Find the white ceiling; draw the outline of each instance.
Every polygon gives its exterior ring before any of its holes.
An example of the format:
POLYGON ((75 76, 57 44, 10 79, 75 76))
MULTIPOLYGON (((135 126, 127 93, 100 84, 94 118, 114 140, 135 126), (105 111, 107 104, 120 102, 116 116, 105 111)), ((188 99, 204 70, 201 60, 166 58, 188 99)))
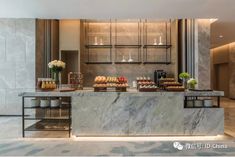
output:
POLYGON ((212 24, 211 41, 213 48, 230 42, 235 41, 235 22, 231 26, 231 20, 235 21, 235 0, 0 0, 0 18, 35 18, 58 19, 97 19, 120 18, 124 19, 139 18, 172 19, 187 18, 218 18, 219 20, 212 24), (221 33, 225 37, 221 39, 218 37, 221 33))
POLYGON ((228 19, 233 18, 234 14, 235 6, 235 0, 0 0, 0 18, 38 18, 73 19, 89 19, 116 18, 156 18, 161 19, 172 18, 219 18, 228 19))

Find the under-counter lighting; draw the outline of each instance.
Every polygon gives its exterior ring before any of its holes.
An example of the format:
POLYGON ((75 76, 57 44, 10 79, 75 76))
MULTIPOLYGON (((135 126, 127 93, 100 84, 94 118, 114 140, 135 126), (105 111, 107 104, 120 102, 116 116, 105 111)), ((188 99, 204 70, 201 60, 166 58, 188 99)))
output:
POLYGON ((150 137, 80 137, 72 136, 72 139, 76 141, 207 141, 222 140, 226 140, 230 137, 223 135, 219 135, 215 136, 168 136, 150 137))

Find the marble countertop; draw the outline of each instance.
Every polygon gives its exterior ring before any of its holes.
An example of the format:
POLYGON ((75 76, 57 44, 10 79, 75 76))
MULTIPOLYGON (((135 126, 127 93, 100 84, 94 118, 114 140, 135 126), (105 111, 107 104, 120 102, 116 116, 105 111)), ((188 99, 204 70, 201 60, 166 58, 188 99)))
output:
POLYGON ((131 88, 126 92, 95 92, 94 93, 93 88, 84 88, 84 90, 79 90, 71 92, 65 92, 51 91, 47 92, 37 91, 35 89, 35 92, 23 92, 19 94, 19 96, 34 97, 34 96, 37 97, 66 97, 77 96, 87 94, 91 96, 94 95, 105 95, 114 94, 131 95, 145 96, 164 95, 168 94, 172 95, 176 95, 193 96, 203 96, 207 97, 214 96, 224 96, 224 92, 222 91, 194 91, 176 92, 168 92, 164 91, 156 92, 139 92, 135 89, 131 88))

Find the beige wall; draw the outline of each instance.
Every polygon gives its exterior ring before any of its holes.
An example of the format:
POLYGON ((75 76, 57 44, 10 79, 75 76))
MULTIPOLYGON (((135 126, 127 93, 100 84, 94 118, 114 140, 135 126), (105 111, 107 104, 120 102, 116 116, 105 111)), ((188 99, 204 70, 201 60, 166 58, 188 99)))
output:
POLYGON ((212 85, 212 89, 223 90, 225 91, 225 96, 231 98, 235 99, 235 43, 231 43, 229 44, 212 49, 211 50, 211 60, 213 61, 211 65, 211 75, 214 77, 211 79, 212 85))
POLYGON ((60 59, 62 59, 62 57, 61 52, 63 51, 64 57, 66 53, 68 53, 66 58, 67 64, 71 64, 79 66, 74 69, 78 69, 76 70, 80 71, 80 20, 60 20, 59 25, 59 29, 60 37, 59 35, 60 51, 60 59), (77 56, 77 59, 70 58, 74 56, 77 56), (72 54, 69 52, 73 52, 73 53, 77 52, 79 54, 72 54))
MULTIPOLYGON (((171 64, 167 65, 163 64, 114 64, 88 64, 84 63, 86 62, 87 55, 84 48, 84 41, 81 40, 81 71, 84 75, 84 82, 85 86, 92 86, 94 78, 98 75, 115 76, 119 75, 121 76, 125 76, 129 79, 129 84, 130 86, 132 81, 136 80, 136 77, 141 76, 149 76, 153 79, 155 70, 160 70, 160 69, 164 70, 171 76, 176 77, 178 76, 177 69, 177 20, 176 20, 172 22, 172 36, 171 43, 172 41, 171 58, 171 64)), ((84 32, 85 31, 81 31, 81 38, 84 38, 84 32)), ((114 60, 115 52, 113 51, 112 50, 113 58, 113 62, 114 60)), ((143 53, 141 51, 141 58, 143 57, 143 53)), ((82 30, 83 30, 83 26, 81 23, 81 26, 82 30)), ((114 28, 113 31, 115 31, 114 28)))

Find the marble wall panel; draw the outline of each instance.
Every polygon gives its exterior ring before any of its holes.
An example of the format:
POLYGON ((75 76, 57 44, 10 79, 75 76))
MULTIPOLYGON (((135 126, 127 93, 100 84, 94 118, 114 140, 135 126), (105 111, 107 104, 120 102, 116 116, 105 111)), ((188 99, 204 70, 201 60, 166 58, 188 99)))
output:
POLYGON ((6 42, 5 38, 6 37, 0 36, 0 61, 2 62, 6 60, 6 42))
POLYGON ((198 19, 197 22, 198 29, 196 34, 197 44, 198 45, 196 53, 197 53, 196 57, 195 58, 195 67, 196 69, 195 76, 198 81, 198 88, 205 89, 210 89, 211 85, 210 84, 210 45, 210 20, 206 19, 198 19))
POLYGON ((6 59, 7 61, 11 61, 15 62, 16 61, 20 61, 25 62, 26 60, 26 46, 25 39, 19 36, 9 36, 8 38, 7 36, 6 43, 6 59))
POLYGON ((5 103, 5 98, 6 90, 4 89, 0 89, 0 111, 4 111, 6 106, 5 103))
POLYGON ((16 29, 15 24, 16 26, 15 21, 16 20, 10 19, 0 19, 0 36, 6 37, 9 36, 15 35, 16 29))
POLYGON ((15 75, 15 82, 16 80, 15 84, 16 88, 35 88, 35 78, 31 76, 35 76, 35 63, 33 62, 25 63, 27 62, 21 62, 23 63, 18 62, 16 66, 15 75))
POLYGON ((35 19, 0 19, 0 80, 0 95, 2 98, 0 105, 1 110, 0 111, 0 115, 21 115, 21 100, 18 96, 19 93, 25 91, 34 91, 35 83, 35 19))

